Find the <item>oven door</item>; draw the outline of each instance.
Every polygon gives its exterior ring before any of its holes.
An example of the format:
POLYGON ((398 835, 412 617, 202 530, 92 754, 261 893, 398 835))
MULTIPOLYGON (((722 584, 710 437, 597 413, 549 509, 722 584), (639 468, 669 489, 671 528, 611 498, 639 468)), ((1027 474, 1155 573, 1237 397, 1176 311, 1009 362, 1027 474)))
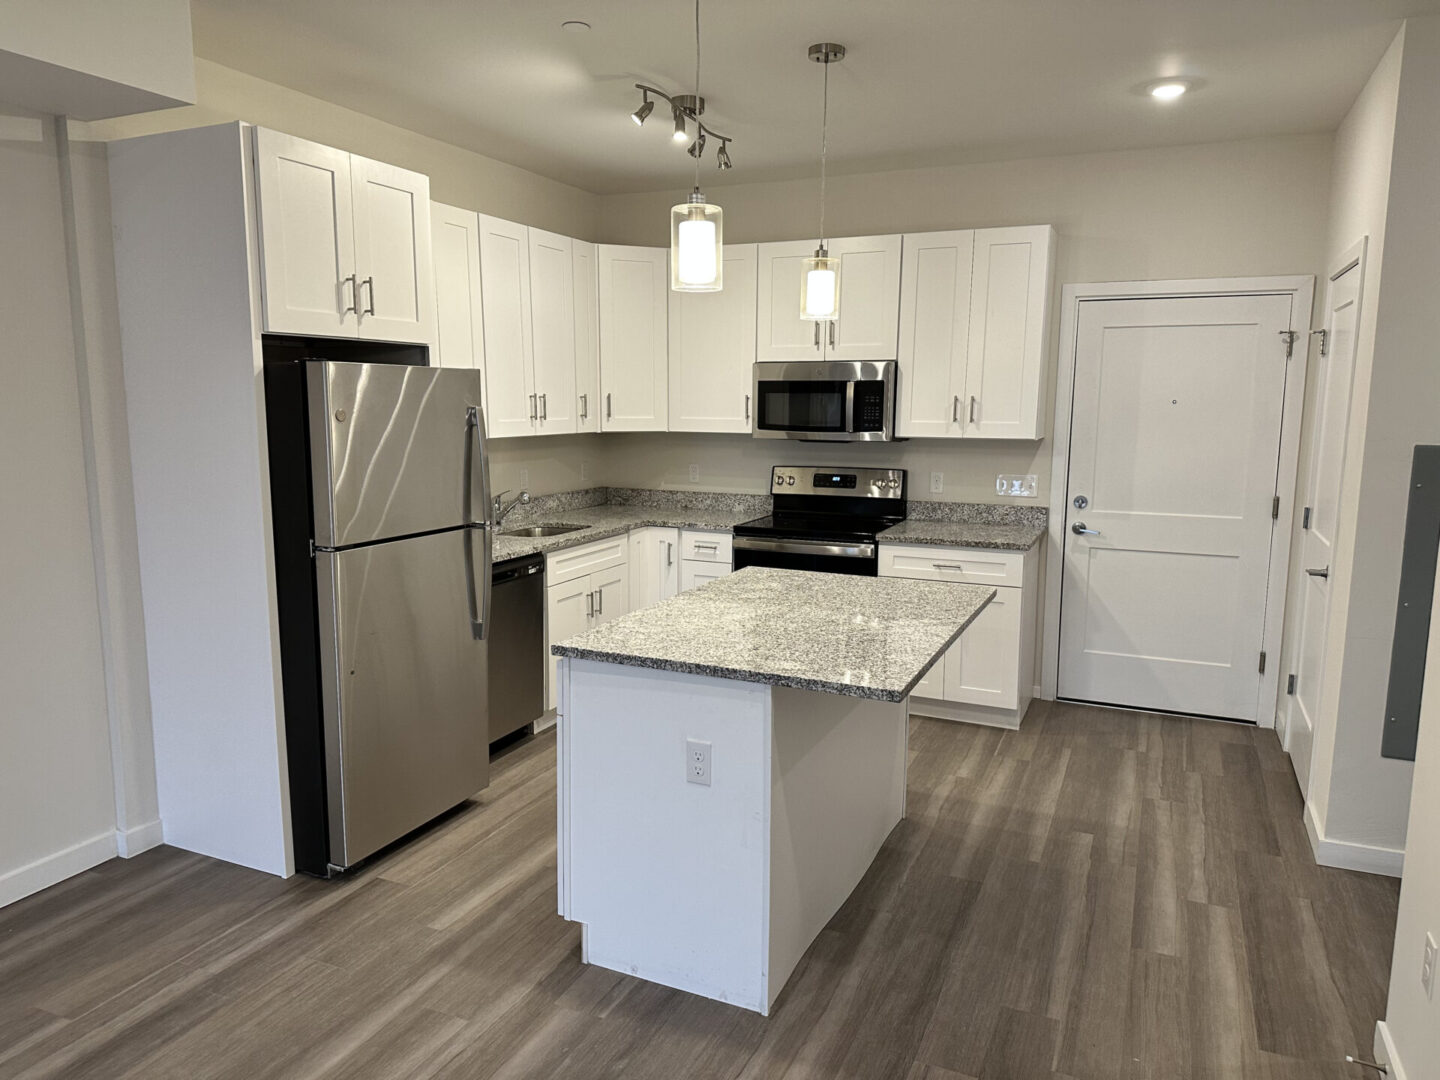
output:
POLYGON ((867 576, 878 576, 877 544, 871 543, 853 543, 792 539, 737 536, 733 539, 732 551, 733 569, 738 570, 748 566, 753 566, 867 576))
POLYGON ((752 431, 755 437, 823 441, 887 441, 893 438, 895 362, 813 362, 760 362, 754 365, 754 391, 755 407, 752 431))

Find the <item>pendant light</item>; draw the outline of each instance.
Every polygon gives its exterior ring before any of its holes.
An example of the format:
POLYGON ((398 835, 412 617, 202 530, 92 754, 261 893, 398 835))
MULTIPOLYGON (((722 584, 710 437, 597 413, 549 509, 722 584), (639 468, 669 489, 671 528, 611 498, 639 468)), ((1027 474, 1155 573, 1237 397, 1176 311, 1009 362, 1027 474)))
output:
MULTIPOLYGON (((672 207, 670 237, 671 289, 680 292, 721 292, 723 285, 723 213, 720 207, 708 202, 698 186, 699 164, 705 141, 704 129, 697 125, 696 139, 689 152, 695 162, 695 181, 693 190, 684 202, 672 207)), ((697 103, 703 101, 700 95, 700 0, 695 0, 696 67, 694 99, 697 103)), ((677 108, 677 125, 682 122, 677 108)), ((678 133, 684 128, 677 126, 678 133)))
POLYGON ((804 260, 802 267, 801 298, 801 318, 810 321, 831 321, 838 318, 838 283, 839 259, 828 256, 825 228, 826 162, 828 144, 828 66, 843 59, 846 54, 845 46, 827 42, 811 45, 808 52, 809 60, 824 65, 824 84, 822 113, 821 173, 820 196, 820 239, 815 255, 804 260))

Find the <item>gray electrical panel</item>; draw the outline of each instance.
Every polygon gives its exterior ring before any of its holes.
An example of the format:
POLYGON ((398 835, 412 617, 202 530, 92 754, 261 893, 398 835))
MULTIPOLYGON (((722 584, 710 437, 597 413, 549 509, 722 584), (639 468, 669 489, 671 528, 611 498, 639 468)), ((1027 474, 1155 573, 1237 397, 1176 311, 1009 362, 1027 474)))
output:
POLYGON ((1416 746, 1437 564, 1440 553, 1440 446, 1418 446, 1414 449, 1398 602, 1381 751, 1383 757, 1414 761, 1416 746))

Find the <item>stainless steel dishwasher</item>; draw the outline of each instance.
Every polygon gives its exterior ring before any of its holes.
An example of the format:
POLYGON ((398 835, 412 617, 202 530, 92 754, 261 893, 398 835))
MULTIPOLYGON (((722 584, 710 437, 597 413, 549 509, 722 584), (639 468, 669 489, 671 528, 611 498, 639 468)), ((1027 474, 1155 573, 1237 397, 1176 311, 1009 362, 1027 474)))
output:
POLYGON ((493 565, 492 582, 488 704, 491 743, 535 722, 545 711, 544 556, 538 554, 504 560, 493 565))

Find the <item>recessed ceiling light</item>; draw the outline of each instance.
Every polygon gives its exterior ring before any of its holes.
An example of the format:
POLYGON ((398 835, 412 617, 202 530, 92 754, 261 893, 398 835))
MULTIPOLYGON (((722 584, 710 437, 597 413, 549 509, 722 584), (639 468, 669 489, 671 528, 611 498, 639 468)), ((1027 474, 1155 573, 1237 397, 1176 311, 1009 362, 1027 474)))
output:
POLYGON ((1176 79, 1168 79, 1151 84, 1148 89, 1149 94, 1154 98, 1161 101, 1172 101, 1182 96, 1190 89, 1190 85, 1187 81, 1176 79))
POLYGON ((576 20, 571 20, 562 22, 561 27, 565 31, 577 33, 587 32, 591 30, 591 25, 587 22, 576 20))

